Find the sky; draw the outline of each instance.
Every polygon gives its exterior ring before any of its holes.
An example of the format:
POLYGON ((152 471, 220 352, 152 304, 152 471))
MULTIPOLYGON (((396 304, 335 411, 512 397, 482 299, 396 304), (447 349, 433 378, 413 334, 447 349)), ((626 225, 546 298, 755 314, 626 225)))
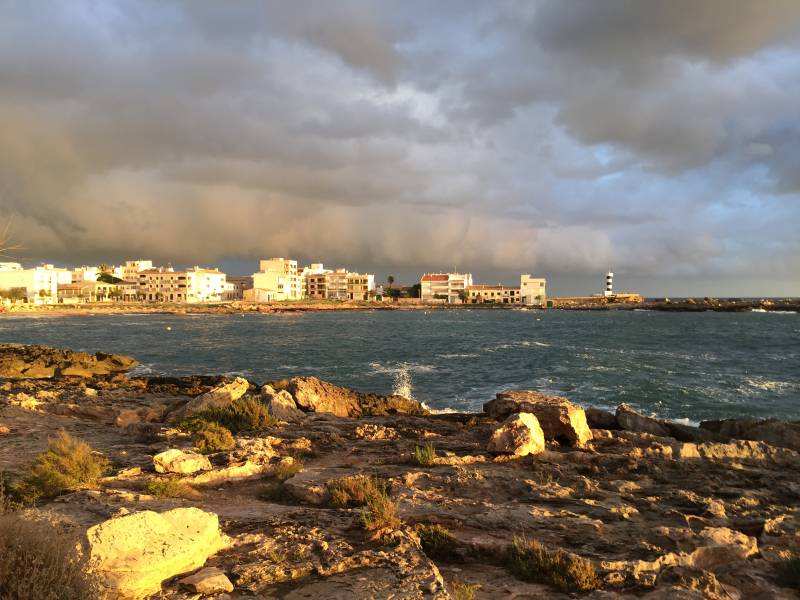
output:
POLYGON ((10 222, 18 260, 73 265, 141 258, 178 265, 220 265, 233 274, 253 272, 260 257, 287 256, 365 271, 411 283, 425 270, 470 270, 482 283, 514 282, 520 272, 547 276, 551 295, 600 292, 607 269, 615 270, 617 287, 652 295, 800 296, 800 3, 795 0, 588 0, 352 2, 348 0, 238 1, 0 0, 0 219, 10 222))

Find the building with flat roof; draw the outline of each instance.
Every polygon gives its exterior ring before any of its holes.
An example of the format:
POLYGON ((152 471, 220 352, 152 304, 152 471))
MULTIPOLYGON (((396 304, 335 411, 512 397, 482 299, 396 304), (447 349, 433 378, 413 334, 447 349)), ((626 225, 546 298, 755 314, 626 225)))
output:
POLYGON ((26 269, 19 263, 6 262, 0 264, 0 292, 3 296, 24 299, 28 302, 40 304, 54 303, 57 301, 59 284, 66 284, 71 283, 71 272, 64 269, 60 269, 48 264, 26 269))
POLYGON ((520 302, 520 288, 516 288, 502 285, 489 285, 478 284, 467 287, 466 291, 466 302, 473 304, 487 303, 510 304, 516 304, 520 302))
POLYGON ((523 305, 530 306, 546 306, 547 301, 546 284, 546 278, 534 278, 529 274, 522 274, 520 280, 520 301, 523 305))
POLYGON ((191 269, 176 271, 170 267, 166 268, 148 269, 139 272, 139 295, 141 299, 153 302, 196 303, 213 302, 219 302, 225 300, 226 286, 226 274, 216 269, 206 269, 196 266, 191 269))
POLYGON ((296 260, 281 258, 262 259, 259 264, 259 272, 253 274, 253 293, 247 296, 257 301, 271 301, 300 300, 303 296, 303 280, 298 270, 298 264, 296 260))
POLYGON ((473 285, 472 274, 468 273, 425 273, 420 280, 420 296, 423 302, 442 301, 449 303, 456 303, 461 301, 462 297, 466 297, 466 289, 473 285))

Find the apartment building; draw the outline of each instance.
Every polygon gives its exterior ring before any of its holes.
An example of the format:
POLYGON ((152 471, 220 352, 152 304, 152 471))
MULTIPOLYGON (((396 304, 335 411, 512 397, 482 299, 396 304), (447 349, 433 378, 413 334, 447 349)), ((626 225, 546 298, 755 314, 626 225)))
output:
POLYGON ((359 301, 369 300, 375 289, 374 274, 364 274, 352 272, 347 272, 346 279, 346 291, 348 300, 361 300, 359 301))
POLYGON ((345 301, 349 299, 347 282, 348 278, 348 271, 344 268, 339 268, 326 274, 325 287, 326 298, 328 299, 345 301))
POLYGON ((423 301, 443 301, 449 303, 456 303, 461 301, 462 296, 466 296, 466 289, 473 284, 471 273, 427 273, 422 276, 420 283, 420 296, 423 301))
POLYGON ((17 299, 25 299, 29 302, 38 303, 55 303, 57 299, 58 285, 71 283, 71 273, 65 269, 58 269, 50 265, 45 265, 24 269, 20 263, 5 262, 0 264, 0 295, 17 299))
POLYGON ((253 288, 253 276, 228 276, 227 279, 226 300, 242 300, 246 291, 253 288))
POLYGON ((313 263, 308 266, 303 267, 300 273, 303 283, 303 297, 314 299, 321 299, 325 298, 325 275, 331 271, 325 268, 322 263, 313 263))
POLYGON ((520 288, 516 288, 502 285, 488 285, 479 284, 470 286, 466 290, 466 302, 474 304, 488 303, 509 304, 516 304, 520 302, 520 288))
POLYGON ((261 260, 259 266, 259 272, 253 274, 253 291, 247 297, 260 301, 300 300, 303 295, 303 279, 299 274, 297 261, 283 258, 270 258, 272 259, 261 260))
POLYGON ((532 306, 545 306, 547 301, 546 286, 546 278, 535 278, 528 274, 522 274, 520 281, 520 300, 523 305, 532 306))
POLYGON ((84 282, 96 282, 100 273, 99 267, 94 266, 82 266, 71 270, 71 284, 80 284, 84 282))
POLYGON ((217 269, 204 269, 196 266, 191 269, 176 271, 170 267, 144 270, 138 273, 139 283, 139 295, 143 300, 158 302, 193 303, 218 302, 223 300, 226 292, 226 275, 217 269))
POLYGON ((128 260, 123 264, 114 268, 112 275, 124 281, 129 281, 133 282, 138 281, 140 272, 147 270, 151 270, 154 268, 151 260, 140 260, 128 260))

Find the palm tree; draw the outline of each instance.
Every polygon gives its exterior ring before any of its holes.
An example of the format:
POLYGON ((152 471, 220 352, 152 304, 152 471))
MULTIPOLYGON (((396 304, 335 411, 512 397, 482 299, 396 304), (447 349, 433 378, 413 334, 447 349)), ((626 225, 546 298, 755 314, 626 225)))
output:
POLYGON ((388 287, 391 288, 393 285, 395 281, 395 277, 393 275, 389 275, 387 278, 388 287))

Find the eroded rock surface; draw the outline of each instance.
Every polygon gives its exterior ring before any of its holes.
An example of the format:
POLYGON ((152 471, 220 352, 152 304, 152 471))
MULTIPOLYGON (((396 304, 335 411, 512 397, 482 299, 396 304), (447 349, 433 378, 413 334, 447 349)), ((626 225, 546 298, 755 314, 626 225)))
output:
POLYGON ((0 378, 11 379, 28 379, 51 378, 59 376, 68 376, 88 378, 126 372, 138 364, 136 360, 127 356, 103 353, 99 352, 93 355, 85 353, 39 345, 0 344, 0 378))

